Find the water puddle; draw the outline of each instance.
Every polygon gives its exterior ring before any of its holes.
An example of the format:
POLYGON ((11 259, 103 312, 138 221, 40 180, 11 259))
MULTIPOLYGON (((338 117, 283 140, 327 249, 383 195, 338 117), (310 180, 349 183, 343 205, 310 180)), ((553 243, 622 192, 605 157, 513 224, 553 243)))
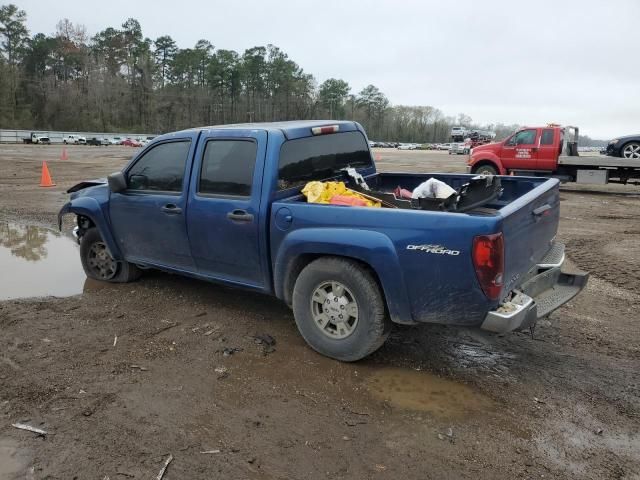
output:
POLYGON ((71 239, 49 229, 33 226, 27 226, 3 221, 0 225, 0 269, 3 273, 0 277, 0 300, 32 297, 55 296, 69 296, 82 293, 86 277, 80 262, 78 245, 71 239))
POLYGON ((468 386, 457 382, 436 376, 427 372, 394 368, 387 368, 374 373, 368 378, 367 387, 374 397, 387 402, 396 408, 427 412, 437 417, 456 418, 483 411, 490 410, 493 406, 492 400, 468 386))
POLYGON ((0 438, 0 479, 5 480, 23 479, 28 468, 26 456, 20 454, 17 444, 12 440, 0 438))

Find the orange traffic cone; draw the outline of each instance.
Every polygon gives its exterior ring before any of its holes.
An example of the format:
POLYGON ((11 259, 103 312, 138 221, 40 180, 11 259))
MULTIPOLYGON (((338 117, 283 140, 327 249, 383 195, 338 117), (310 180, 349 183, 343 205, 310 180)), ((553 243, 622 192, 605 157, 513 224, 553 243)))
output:
POLYGON ((56 185, 52 180, 46 163, 47 162, 43 161, 42 166, 42 171, 41 178, 40 187, 52 187, 56 185))
POLYGON ((61 160, 68 160, 68 153, 67 155, 66 147, 63 147, 61 155, 61 160))

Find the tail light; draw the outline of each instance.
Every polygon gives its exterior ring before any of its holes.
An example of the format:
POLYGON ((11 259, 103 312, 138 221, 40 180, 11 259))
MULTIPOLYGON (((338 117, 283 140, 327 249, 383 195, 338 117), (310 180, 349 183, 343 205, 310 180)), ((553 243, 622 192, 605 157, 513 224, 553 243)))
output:
POLYGON ((499 299, 503 287, 504 265, 504 244, 502 232, 497 234, 476 236, 473 241, 473 251, 472 256, 477 277, 484 294, 491 300, 495 300, 499 299))

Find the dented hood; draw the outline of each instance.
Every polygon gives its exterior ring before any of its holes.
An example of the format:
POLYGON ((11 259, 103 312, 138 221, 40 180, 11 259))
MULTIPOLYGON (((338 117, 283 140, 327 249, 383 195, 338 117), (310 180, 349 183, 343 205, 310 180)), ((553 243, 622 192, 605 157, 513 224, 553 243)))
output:
POLYGON ((100 179, 89 180, 83 181, 73 186, 67 190, 67 193, 72 193, 94 186, 107 184, 107 178, 98 178, 100 179))

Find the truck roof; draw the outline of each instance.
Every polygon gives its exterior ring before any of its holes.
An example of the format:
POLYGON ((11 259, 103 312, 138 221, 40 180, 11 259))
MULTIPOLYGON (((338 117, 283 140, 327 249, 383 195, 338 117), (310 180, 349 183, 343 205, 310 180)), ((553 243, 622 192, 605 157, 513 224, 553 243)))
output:
POLYGON ((221 129, 230 130, 249 130, 253 129, 257 130, 278 131, 282 132, 287 139, 300 138, 300 137, 309 136, 309 131, 311 128, 331 125, 339 125, 339 131, 354 131, 362 128, 355 122, 340 120, 297 120, 293 121, 261 122, 217 125, 209 126, 197 127, 163 135, 159 138, 176 135, 183 132, 191 132, 209 130, 217 130, 221 129))

